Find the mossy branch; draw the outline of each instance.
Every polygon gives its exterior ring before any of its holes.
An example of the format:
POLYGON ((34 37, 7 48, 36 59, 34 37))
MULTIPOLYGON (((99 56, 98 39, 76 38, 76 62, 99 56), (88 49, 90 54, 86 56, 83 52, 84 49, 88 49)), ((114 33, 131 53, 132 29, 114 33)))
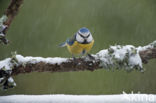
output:
POLYGON ((88 56, 74 59, 72 58, 65 58, 53 57, 55 58, 30 57, 31 56, 24 57, 21 55, 17 55, 16 53, 12 53, 12 57, 11 58, 7 58, 4 60, 0 61, 0 84, 4 87, 2 88, 7 89, 15 86, 16 85, 11 76, 13 75, 17 75, 23 73, 40 72, 63 72, 78 71, 82 71, 86 70, 93 71, 97 69, 124 69, 127 71, 131 71, 135 69, 139 71, 144 72, 144 70, 142 64, 146 64, 151 59, 156 58, 156 41, 153 42, 146 46, 140 47, 135 47, 131 45, 122 46, 120 45, 112 46, 111 45, 109 49, 105 49, 100 51, 94 55, 93 53, 92 56, 88 56))

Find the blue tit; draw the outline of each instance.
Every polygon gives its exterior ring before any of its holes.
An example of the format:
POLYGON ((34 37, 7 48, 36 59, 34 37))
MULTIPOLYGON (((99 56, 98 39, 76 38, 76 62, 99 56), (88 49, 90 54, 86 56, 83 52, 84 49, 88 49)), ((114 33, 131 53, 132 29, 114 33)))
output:
POLYGON ((74 36, 68 39, 63 43, 62 43, 58 46, 63 47, 64 47, 66 46, 68 50, 72 55, 76 55, 79 54, 84 55, 90 51, 94 43, 94 40, 91 33, 87 28, 83 27, 84 28, 80 28, 77 33, 74 34, 76 35, 72 35, 74 36))

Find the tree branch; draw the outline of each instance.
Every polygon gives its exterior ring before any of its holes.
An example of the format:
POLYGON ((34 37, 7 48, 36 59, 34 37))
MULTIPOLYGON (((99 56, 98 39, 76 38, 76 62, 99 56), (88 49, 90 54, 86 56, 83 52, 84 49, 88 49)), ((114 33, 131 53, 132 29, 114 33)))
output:
POLYGON ((13 75, 17 75, 23 73, 28 73, 36 71, 37 72, 63 72, 78 71, 82 71, 86 70, 93 71, 97 69, 103 69, 101 68, 108 69, 124 69, 127 71, 131 71, 135 69, 142 72, 144 71, 142 64, 146 64, 151 59, 156 58, 156 41, 153 42, 146 46, 141 47, 137 47, 137 48, 131 45, 121 46, 122 45, 111 46, 108 49, 102 50, 95 54, 95 55, 78 58, 75 59, 71 58, 61 58, 57 57, 51 58, 33 57, 27 56, 29 57, 23 57, 22 55, 12 54, 12 57, 4 60, 0 61, 0 84, 2 84, 4 89, 10 88, 15 86, 16 85, 11 76, 13 75))
POLYGON ((139 52, 140 55, 143 63, 146 64, 147 64, 150 59, 152 59, 156 58, 156 48, 153 48, 149 49, 142 51, 139 52))
POLYGON ((0 42, 2 42, 4 44, 8 44, 8 40, 6 38, 6 32, 7 32, 10 25, 14 18, 18 12, 20 7, 24 0, 11 0, 11 1, 3 16, 0 18, 0 42))
MULTIPOLYGON (((13 75, 17 75, 23 73, 28 73, 36 71, 37 72, 63 72, 78 71, 82 71, 86 70, 93 71, 97 69, 101 69, 103 68, 100 64, 101 61, 98 59, 90 60, 86 60, 86 57, 82 58, 77 58, 76 61, 72 59, 67 59, 67 61, 65 62, 60 63, 62 64, 54 64, 42 62, 34 63, 36 64, 33 64, 29 63, 24 65, 26 66, 21 65, 17 67, 14 68, 12 74, 13 75)), ((141 58, 143 63, 146 64, 147 64, 150 59, 156 58, 156 48, 151 49, 145 50, 139 52, 141 58)))

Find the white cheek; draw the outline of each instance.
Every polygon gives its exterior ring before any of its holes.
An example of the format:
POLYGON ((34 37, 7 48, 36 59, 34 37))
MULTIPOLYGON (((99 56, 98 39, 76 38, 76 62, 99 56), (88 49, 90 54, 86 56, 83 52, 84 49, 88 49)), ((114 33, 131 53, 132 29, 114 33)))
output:
POLYGON ((92 42, 93 38, 91 34, 87 39, 88 44, 89 43, 92 42))
POLYGON ((84 37, 83 39, 80 35, 76 35, 76 40, 81 43, 84 42, 84 37))

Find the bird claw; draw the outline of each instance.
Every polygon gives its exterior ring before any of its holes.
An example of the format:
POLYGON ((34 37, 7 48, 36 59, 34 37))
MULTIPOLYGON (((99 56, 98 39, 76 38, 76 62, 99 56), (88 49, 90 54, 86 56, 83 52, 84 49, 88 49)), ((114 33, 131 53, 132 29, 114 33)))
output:
POLYGON ((79 64, 79 60, 77 58, 73 57, 73 62, 75 66, 79 64))

